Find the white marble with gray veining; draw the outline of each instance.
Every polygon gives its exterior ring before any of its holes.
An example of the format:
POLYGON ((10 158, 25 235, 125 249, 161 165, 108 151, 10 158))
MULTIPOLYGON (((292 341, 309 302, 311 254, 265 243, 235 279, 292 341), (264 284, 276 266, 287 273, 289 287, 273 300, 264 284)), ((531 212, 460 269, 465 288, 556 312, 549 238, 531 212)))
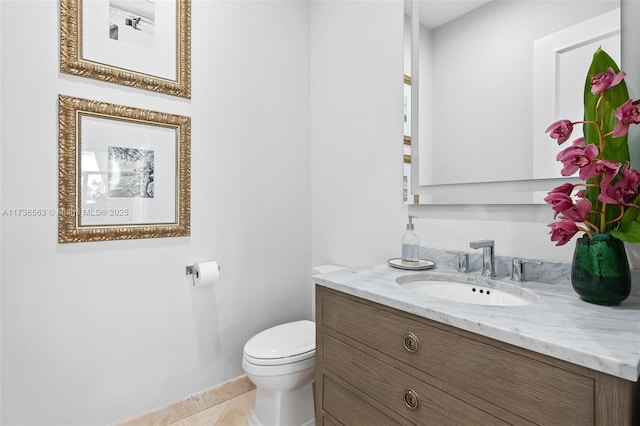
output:
MULTIPOLYGON (((442 323, 615 376, 636 382, 640 375, 640 270, 632 270, 633 284, 630 297, 616 307, 600 306, 581 301, 570 285, 570 264, 544 261, 541 265, 527 265, 528 281, 516 284, 534 292, 540 299, 534 304, 513 307, 477 305, 453 302, 416 293, 397 284, 396 279, 411 274, 461 274, 452 266, 457 265, 457 255, 439 249, 421 248, 421 257, 436 262, 436 268, 426 271, 411 271, 396 269, 384 264, 368 268, 340 271, 314 276, 316 284, 340 291, 442 323)), ((498 287, 502 283, 511 284, 510 257, 496 257, 498 287)), ((479 254, 471 253, 471 272, 463 275, 484 284, 479 272, 481 258, 479 254)))

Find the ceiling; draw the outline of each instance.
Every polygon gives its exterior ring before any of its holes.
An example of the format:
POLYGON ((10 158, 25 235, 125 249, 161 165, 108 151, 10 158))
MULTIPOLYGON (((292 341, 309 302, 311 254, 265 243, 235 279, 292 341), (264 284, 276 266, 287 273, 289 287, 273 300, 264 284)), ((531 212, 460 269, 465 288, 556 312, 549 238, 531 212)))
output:
MULTIPOLYGON (((418 0, 420 23, 430 29, 435 28, 448 22, 485 4, 492 0, 418 0)), ((405 11, 410 2, 406 0, 405 5, 405 11)))

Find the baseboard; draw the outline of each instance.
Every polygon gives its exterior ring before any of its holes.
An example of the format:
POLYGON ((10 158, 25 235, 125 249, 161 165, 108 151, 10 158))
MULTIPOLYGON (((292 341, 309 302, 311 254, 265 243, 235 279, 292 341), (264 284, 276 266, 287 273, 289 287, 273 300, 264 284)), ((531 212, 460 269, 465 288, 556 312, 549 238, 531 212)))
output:
POLYGON ((195 414, 255 389, 255 385, 250 381, 246 375, 243 375, 213 387, 189 396, 182 400, 161 408, 118 422, 113 426, 146 426, 150 425, 159 426, 165 426, 195 414))

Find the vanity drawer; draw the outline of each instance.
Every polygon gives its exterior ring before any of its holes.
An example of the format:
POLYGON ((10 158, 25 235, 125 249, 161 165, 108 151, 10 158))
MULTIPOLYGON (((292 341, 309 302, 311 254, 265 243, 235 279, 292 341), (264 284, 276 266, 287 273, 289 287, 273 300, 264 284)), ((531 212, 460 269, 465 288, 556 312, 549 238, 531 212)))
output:
POLYGON ((521 417, 538 424, 566 424, 589 425, 594 423, 594 384, 593 379, 503 349, 445 329, 450 327, 442 325, 432 326, 431 321, 421 318, 411 319, 410 314, 402 313, 387 307, 325 290, 322 296, 322 321, 325 326, 388 356, 493 404, 499 405, 521 417))
MULTIPOLYGON (((325 333, 322 337, 324 369, 339 377, 391 410, 413 423, 420 424, 453 425, 507 425, 507 423, 452 396, 406 373, 396 369, 372 356, 353 347, 325 333)), ((325 386, 324 391, 325 404, 330 391, 325 386)), ((368 424, 382 424, 378 422, 368 424)))
POLYGON ((322 417, 322 426, 340 426, 335 423, 334 423, 326 417, 322 417))
MULTIPOLYGON (((324 402, 323 407, 327 413, 343 425, 390 425, 399 424, 366 402, 361 398, 337 382, 326 376, 323 376, 323 388, 324 392, 323 399, 324 402)), ((322 421, 322 426, 336 426, 332 421, 323 416, 322 421)))

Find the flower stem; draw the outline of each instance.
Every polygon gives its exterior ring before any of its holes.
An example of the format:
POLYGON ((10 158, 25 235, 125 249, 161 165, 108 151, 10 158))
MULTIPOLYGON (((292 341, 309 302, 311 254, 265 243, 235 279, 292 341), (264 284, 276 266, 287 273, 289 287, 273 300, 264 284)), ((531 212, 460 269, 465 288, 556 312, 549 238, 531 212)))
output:
POLYGON ((625 206, 624 205, 620 205, 620 209, 621 211, 620 215, 616 218, 612 220, 605 223, 606 225, 617 222, 623 218, 625 210, 625 206))
POLYGON ((587 229, 589 228, 580 227, 582 226, 577 226, 577 229, 581 231, 586 233, 589 237, 592 241, 593 240, 593 236, 591 230, 587 229))
POLYGON ((597 232, 599 231, 597 226, 594 224, 585 219, 583 222, 586 225, 590 228, 597 232))
POLYGON ((602 92, 598 101, 596 108, 597 111, 599 105, 600 107, 600 121, 598 130, 601 138, 601 146, 602 144, 602 134, 600 130, 600 129, 604 128, 604 108, 605 106, 603 101, 605 97, 605 92, 602 92))
POLYGON ((600 233, 604 232, 605 231, 606 223, 606 216, 605 218, 607 204, 603 202, 602 204, 600 221, 601 225, 599 230, 597 231, 600 233))

